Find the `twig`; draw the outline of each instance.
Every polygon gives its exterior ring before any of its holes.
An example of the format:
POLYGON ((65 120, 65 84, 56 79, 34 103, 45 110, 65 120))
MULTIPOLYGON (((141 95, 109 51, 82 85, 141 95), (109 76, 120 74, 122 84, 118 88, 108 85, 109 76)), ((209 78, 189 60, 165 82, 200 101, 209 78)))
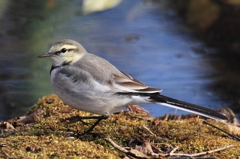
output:
POLYGON ((224 146, 220 148, 212 150, 211 150, 204 152, 193 154, 192 157, 196 156, 197 154, 197 156, 205 154, 207 154, 219 151, 229 148, 234 147, 234 145, 227 145, 229 146, 224 146))
POLYGON ((156 157, 165 156, 182 156, 193 157, 197 156, 204 155, 212 153, 219 151, 224 150, 228 148, 234 147, 234 145, 230 145, 219 148, 212 150, 207 151, 193 154, 173 153, 179 148, 177 147, 173 148, 171 151, 171 152, 163 154, 159 154, 153 153, 149 156, 149 155, 147 156, 141 152, 135 149, 130 149, 130 151, 122 147, 115 143, 112 139, 108 138, 103 138, 110 143, 113 147, 122 152, 130 155, 134 155, 136 157, 143 158, 147 158, 152 156, 156 157))
POLYGON ((156 134, 155 134, 148 128, 144 125, 142 125, 142 129, 143 128, 148 131, 148 132, 154 136, 156 136, 156 134))
POLYGON ((3 152, 8 158, 12 158, 11 157, 7 152, 3 151, 3 152))
POLYGON ((174 153, 170 153, 170 156, 184 156, 193 157, 203 155, 208 154, 219 151, 229 148, 234 147, 234 145, 229 145, 227 146, 226 146, 216 149, 203 152, 192 154, 188 154, 174 153))
POLYGON ((180 147, 176 146, 178 147, 173 148, 169 153, 170 157, 173 153, 174 155, 174 152, 180 147))
POLYGON ((118 145, 113 141, 111 140, 113 139, 108 138, 104 138, 105 140, 109 142, 112 146, 122 152, 126 153, 130 152, 129 151, 122 147, 118 145))
MULTIPOLYGON (((125 153, 126 154, 131 156, 134 157, 145 159, 150 158, 148 157, 151 157, 146 154, 136 149, 130 148, 130 150, 128 150, 120 146, 113 141, 109 138, 103 138, 110 143, 113 147, 120 151, 125 153)), ((163 156, 163 155, 154 153, 151 153, 151 156, 154 156, 155 158, 161 156, 163 156)), ((166 156, 165 154, 164 157, 165 156, 166 156)))
POLYGON ((214 125, 213 125, 206 121, 203 121, 203 123, 211 126, 225 133, 235 139, 239 141, 240 141, 240 138, 236 137, 236 136, 231 134, 224 130, 214 125))

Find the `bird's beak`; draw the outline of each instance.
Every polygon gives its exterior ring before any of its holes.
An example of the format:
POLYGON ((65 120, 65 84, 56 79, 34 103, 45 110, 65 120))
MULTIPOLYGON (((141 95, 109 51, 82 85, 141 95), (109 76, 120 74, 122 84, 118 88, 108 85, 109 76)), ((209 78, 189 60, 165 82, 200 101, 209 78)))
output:
POLYGON ((43 53, 43 54, 36 56, 39 58, 49 57, 53 56, 53 53, 51 52, 46 52, 48 53, 43 53))

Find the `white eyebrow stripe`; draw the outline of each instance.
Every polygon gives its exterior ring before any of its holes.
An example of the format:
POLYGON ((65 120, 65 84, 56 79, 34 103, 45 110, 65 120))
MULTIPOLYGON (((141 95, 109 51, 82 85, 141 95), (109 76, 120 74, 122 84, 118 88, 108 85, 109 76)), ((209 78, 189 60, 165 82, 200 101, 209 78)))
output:
POLYGON ((77 47, 73 45, 68 45, 67 44, 63 45, 60 49, 60 50, 64 48, 67 49, 77 49, 77 47))

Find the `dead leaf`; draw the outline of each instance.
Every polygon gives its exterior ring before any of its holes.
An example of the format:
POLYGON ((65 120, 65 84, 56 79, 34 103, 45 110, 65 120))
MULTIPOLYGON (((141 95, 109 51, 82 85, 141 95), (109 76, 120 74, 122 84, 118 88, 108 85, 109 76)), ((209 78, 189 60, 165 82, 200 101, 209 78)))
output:
POLYGON ((15 129, 13 125, 7 122, 0 122, 0 129, 3 129, 4 131, 13 130, 15 129))
POLYGON ((38 117, 36 116, 39 116, 45 113, 45 110, 44 110, 40 108, 38 109, 34 112, 31 114, 27 116, 20 117, 18 121, 24 123, 25 124, 34 123, 36 118, 38 117))

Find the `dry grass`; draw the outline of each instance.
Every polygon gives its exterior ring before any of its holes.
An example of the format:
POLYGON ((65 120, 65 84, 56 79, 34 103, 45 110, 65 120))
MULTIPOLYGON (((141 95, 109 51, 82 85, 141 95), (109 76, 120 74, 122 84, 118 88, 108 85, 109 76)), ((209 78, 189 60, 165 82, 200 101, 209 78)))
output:
MULTIPOLYGON (((118 144, 124 147, 130 147, 129 142, 134 140, 136 148, 137 142, 140 144, 144 141, 149 141, 154 152, 159 151, 165 153, 174 147, 179 146, 177 152, 188 154, 211 150, 230 145, 235 147, 210 154, 211 156, 215 156, 222 159, 237 158, 240 154, 240 142, 232 139, 218 130, 202 123, 202 119, 196 118, 190 118, 179 121, 173 120, 167 121, 149 117, 149 114, 139 114, 123 111, 118 114, 113 115, 106 120, 101 121, 99 125, 95 127, 94 132, 102 134, 96 136, 92 135, 88 135, 80 139, 73 138, 69 138, 69 132, 81 133, 88 129, 95 120, 83 120, 89 124, 78 122, 71 123, 64 119, 75 116, 88 116, 93 114, 78 111, 66 105, 55 95, 50 95, 42 98, 33 106, 27 114, 28 120, 20 118, 22 122, 16 118, 8 121, 14 128, 6 129, 2 126, 2 133, 0 136, 0 158, 115 158, 122 158, 128 154, 120 152, 103 139, 103 136, 110 138, 118 144), (28 116, 33 113, 36 113, 36 115, 28 116)), ((207 121, 227 131, 228 131, 227 125, 211 120, 207 121)))

